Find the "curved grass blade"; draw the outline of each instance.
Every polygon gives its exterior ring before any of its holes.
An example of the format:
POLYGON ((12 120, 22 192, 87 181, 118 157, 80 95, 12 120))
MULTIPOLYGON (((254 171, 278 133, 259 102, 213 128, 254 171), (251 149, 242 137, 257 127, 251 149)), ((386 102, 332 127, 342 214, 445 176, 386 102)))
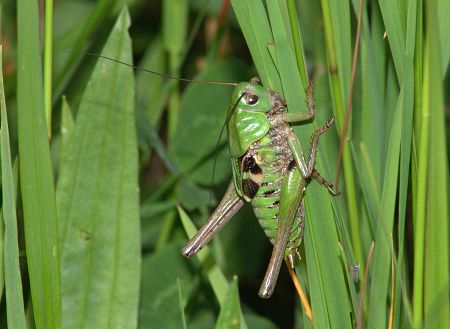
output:
POLYGON ((233 280, 229 287, 225 300, 220 312, 215 328, 218 329, 240 329, 240 308, 239 295, 237 283, 237 277, 233 277, 233 280))
MULTIPOLYGON (((217 264, 213 264, 212 266, 208 266, 207 271, 207 275, 214 292, 222 310, 226 305, 227 297, 227 293, 230 289, 230 285, 224 275, 221 271, 217 264)), ((178 210, 182 223, 187 234, 189 238, 193 237, 197 231, 194 225, 189 217, 183 209, 178 205, 178 210)), ((201 263, 205 263, 210 256, 210 254, 207 245, 202 250, 198 252, 196 256, 197 256, 201 263)), ((248 327, 243 317, 242 312, 240 312, 240 328, 245 329, 248 327)))

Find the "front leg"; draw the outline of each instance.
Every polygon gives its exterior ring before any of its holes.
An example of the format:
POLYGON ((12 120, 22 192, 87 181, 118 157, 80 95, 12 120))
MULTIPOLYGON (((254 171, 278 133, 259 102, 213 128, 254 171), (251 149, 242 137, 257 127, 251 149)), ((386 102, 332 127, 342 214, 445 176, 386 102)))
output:
POLYGON ((313 135, 311 141, 310 148, 310 152, 308 162, 305 161, 300 143, 297 137, 293 131, 292 132, 288 142, 290 146, 294 158, 296 162, 299 167, 300 171, 305 179, 309 179, 313 172, 315 164, 315 160, 317 151, 319 137, 328 129, 334 120, 334 116, 332 118, 326 121, 324 126, 316 130, 313 135))
POLYGON ((314 118, 315 114, 315 106, 313 100, 313 83, 314 82, 310 81, 306 92, 306 101, 308 109, 308 112, 288 112, 284 113, 284 121, 288 123, 294 124, 299 123, 310 120, 310 119, 314 118))

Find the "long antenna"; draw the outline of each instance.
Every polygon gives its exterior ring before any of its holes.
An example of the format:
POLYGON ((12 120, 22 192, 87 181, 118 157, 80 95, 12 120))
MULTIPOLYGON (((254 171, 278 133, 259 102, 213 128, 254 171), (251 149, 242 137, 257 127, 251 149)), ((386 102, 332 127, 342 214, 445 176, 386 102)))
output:
POLYGON ((202 83, 206 84, 217 85, 236 86, 237 84, 238 83, 230 82, 220 82, 203 80, 189 79, 171 76, 158 72, 148 69, 140 67, 112 58, 98 54, 90 52, 86 52, 83 54, 90 56, 104 59, 117 63, 139 70, 159 76, 165 79, 169 79, 187 82, 198 83, 202 83))
POLYGON ((222 127, 218 138, 217 141, 215 149, 216 149, 214 159, 212 174, 210 187, 210 194, 209 207, 212 208, 212 188, 214 181, 215 172, 218 153, 220 141, 224 131, 235 110, 236 109, 238 104, 245 94, 244 92, 237 100, 233 105, 229 111, 227 111, 227 116, 225 121, 222 127))

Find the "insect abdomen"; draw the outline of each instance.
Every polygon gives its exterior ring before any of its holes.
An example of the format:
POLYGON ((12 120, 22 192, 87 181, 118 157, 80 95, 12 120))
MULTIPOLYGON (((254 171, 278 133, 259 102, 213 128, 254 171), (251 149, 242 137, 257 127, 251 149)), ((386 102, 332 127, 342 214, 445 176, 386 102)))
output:
MULTIPOLYGON (((285 138, 280 138, 278 130, 273 130, 258 142, 254 144, 250 151, 254 156, 262 172, 262 182, 251 202, 255 215, 269 240, 274 244, 278 226, 278 221, 281 190, 288 170, 289 164, 293 159, 289 146, 285 138)), ((300 245, 301 241, 303 225, 302 211, 299 209, 292 225, 290 238, 284 255, 287 256, 295 252, 300 245)))

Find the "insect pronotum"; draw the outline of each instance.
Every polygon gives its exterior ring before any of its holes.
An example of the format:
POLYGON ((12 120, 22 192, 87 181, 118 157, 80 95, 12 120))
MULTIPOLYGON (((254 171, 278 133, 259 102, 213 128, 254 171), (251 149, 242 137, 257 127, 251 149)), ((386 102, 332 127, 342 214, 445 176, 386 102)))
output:
POLYGON ((287 104, 277 93, 260 85, 259 78, 254 78, 249 82, 235 83, 203 81, 172 77, 153 71, 137 67, 102 55, 87 53, 91 55, 106 59, 170 79, 177 79, 182 81, 234 86, 227 118, 228 142, 232 166, 233 178, 219 204, 207 221, 181 251, 184 256, 191 257, 197 254, 221 229, 246 202, 250 203, 258 220, 266 235, 274 246, 267 270, 258 294, 263 298, 269 298, 273 292, 283 259, 287 259, 291 267, 294 268, 294 255, 299 255, 298 250, 302 239, 304 222, 303 193, 309 181, 314 178, 333 195, 339 195, 333 189, 333 185, 324 179, 315 168, 315 160, 319 138, 332 124, 334 117, 326 121, 324 125, 316 130, 311 139, 309 156, 306 161, 299 140, 291 126, 314 118, 315 110, 312 94, 312 83, 306 91, 308 112, 286 112, 287 104))

